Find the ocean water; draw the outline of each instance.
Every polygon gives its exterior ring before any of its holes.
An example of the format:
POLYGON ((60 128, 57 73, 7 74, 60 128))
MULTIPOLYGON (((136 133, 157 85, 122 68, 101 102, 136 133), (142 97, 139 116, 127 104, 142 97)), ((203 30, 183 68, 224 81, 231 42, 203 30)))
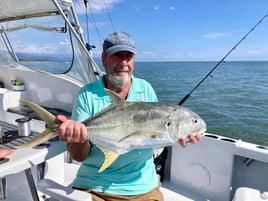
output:
MULTIPOLYGON (((268 62, 261 61, 255 62, 242 61, 244 62, 225 62, 218 66, 213 72, 191 95, 189 99, 185 101, 183 105, 191 109, 200 115, 207 122, 207 132, 233 138, 268 146, 268 62)), ((154 88, 159 98, 159 102, 164 102, 176 104, 198 84, 216 64, 218 62, 136 62, 135 76, 144 78, 149 81, 154 88)))
MULTIPOLYGON (((190 98, 186 100, 183 105, 198 113, 207 123, 207 132, 223 136, 242 140, 262 145, 268 146, 268 61, 246 61, 236 62, 226 61, 217 67, 217 69, 191 94, 190 98)), ((156 92, 160 102, 176 104, 198 84, 218 62, 136 62, 134 76, 145 79, 151 83, 156 92)), ((38 62, 33 64, 39 66, 43 69, 49 63, 38 62)), ((52 67, 56 66, 52 62, 52 67)))

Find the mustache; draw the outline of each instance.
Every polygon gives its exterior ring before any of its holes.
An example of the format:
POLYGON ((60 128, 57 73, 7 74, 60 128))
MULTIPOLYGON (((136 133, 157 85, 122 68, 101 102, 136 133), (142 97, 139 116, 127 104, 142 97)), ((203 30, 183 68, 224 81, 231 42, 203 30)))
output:
POLYGON ((113 69, 113 71, 121 70, 122 72, 122 70, 125 71, 129 71, 129 70, 128 66, 115 66, 113 69))

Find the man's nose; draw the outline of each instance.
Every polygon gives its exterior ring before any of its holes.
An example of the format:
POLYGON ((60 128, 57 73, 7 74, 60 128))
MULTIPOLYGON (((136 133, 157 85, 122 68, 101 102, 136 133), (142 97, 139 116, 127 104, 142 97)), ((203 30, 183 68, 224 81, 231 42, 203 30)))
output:
POLYGON ((125 66, 128 62, 128 58, 123 56, 124 57, 120 57, 119 60, 119 64, 120 64, 125 66))

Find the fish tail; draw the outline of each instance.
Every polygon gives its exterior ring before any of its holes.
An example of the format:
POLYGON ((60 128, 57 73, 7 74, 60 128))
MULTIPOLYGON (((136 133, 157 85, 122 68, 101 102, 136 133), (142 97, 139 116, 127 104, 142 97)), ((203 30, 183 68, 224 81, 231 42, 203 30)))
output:
POLYGON ((46 130, 42 132, 42 133, 37 136, 33 138, 29 141, 21 145, 14 147, 17 149, 19 149, 30 148, 40 144, 53 138, 57 136, 57 133, 54 132, 49 129, 46 129, 46 130))
POLYGON ((32 109, 47 125, 48 128, 53 129, 55 126, 55 124, 59 123, 59 122, 54 114, 50 113, 49 111, 42 107, 30 101, 24 100, 19 100, 19 102, 26 105, 32 109))
POLYGON ((24 144, 16 147, 17 149, 22 148, 27 148, 35 146, 53 138, 57 136, 56 129, 57 129, 60 122, 57 120, 56 116, 44 108, 32 102, 25 100, 19 100, 20 102, 21 103, 26 105, 32 109, 46 124, 47 127, 45 131, 44 131, 40 134, 24 144))

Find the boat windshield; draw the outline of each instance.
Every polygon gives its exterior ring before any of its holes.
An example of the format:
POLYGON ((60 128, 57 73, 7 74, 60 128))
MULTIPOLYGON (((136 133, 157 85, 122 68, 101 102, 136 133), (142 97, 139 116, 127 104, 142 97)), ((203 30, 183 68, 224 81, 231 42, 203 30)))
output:
MULTIPOLYGON (((1 64, 7 64, 5 65, 15 67, 19 65, 25 66, 36 70, 40 70, 55 74, 64 74, 83 83, 87 83, 96 80, 101 73, 102 73, 85 48, 79 42, 76 35, 71 32, 69 26, 60 15, 54 15, 50 16, 47 16, 35 18, 23 19, 12 21, 7 21, 0 24, 0 30, 1 36, 0 45, 1 51, 0 56, 1 64)), ((76 25, 74 22, 73 24, 74 28, 76 25)), ((80 29, 78 25, 76 29, 80 29)), ((81 42, 83 41, 80 35, 81 42)))

